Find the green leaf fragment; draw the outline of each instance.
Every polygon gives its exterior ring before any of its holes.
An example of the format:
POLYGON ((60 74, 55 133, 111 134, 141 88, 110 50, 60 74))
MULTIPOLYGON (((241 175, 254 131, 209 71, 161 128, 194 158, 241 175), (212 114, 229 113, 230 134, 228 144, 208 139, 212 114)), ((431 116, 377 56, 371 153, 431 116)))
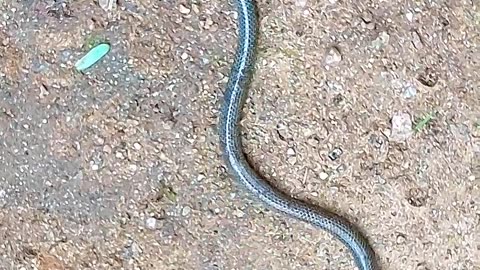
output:
POLYGON ((423 117, 415 126, 415 129, 414 127, 415 132, 418 132, 422 130, 434 117, 434 113, 429 113, 423 117))
POLYGON ((78 71, 82 71, 88 69, 104 57, 110 50, 110 45, 105 43, 99 45, 94 47, 85 55, 79 60, 76 62, 75 67, 78 71))

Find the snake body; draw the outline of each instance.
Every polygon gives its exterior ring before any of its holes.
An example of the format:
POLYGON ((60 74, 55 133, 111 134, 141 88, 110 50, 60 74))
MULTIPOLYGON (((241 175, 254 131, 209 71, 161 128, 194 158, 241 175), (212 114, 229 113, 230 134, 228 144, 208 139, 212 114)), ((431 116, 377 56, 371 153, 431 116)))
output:
POLYGON ((259 176, 248 163, 242 150, 242 145, 239 130, 239 122, 241 118, 241 111, 247 95, 247 89, 250 79, 254 63, 257 31, 257 17, 253 0, 234 0, 238 14, 238 40, 234 62, 231 68, 229 79, 227 84, 220 116, 219 131, 221 147, 223 152, 223 157, 232 176, 255 197, 259 199, 268 206, 282 213, 311 224, 332 234, 349 249, 357 266, 361 270, 372 270, 379 269, 375 261, 373 251, 364 237, 345 219, 329 211, 310 206, 304 202, 290 197, 270 184, 259 176))

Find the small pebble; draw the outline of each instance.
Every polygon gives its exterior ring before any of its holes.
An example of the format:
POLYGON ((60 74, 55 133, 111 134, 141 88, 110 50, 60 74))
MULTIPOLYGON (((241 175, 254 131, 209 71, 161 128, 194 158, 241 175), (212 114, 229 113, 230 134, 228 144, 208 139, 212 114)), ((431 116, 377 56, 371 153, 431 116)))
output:
POLYGON ((182 61, 183 60, 186 60, 188 58, 188 54, 184 52, 183 52, 181 56, 182 61))
POLYGON ((102 145, 103 145, 105 141, 104 138, 100 137, 96 137, 95 141, 97 145, 101 146, 102 145))
POLYGON ((136 150, 140 150, 142 147, 140 143, 136 142, 135 141, 134 145, 133 145, 136 150))
POLYGON ((129 166, 129 170, 133 172, 137 170, 138 169, 137 165, 133 164, 130 164, 129 166))
POLYGON ((112 148, 108 145, 104 145, 103 148, 103 152, 110 154, 112 150, 112 148))
POLYGON ((407 85, 404 90, 402 94, 403 98, 408 99, 409 99, 415 96, 417 92, 417 90, 415 86, 413 85, 407 85))
POLYGON ((333 161, 337 159, 343 154, 343 150, 340 148, 336 148, 332 150, 328 155, 329 158, 333 161))
POLYGON ((406 240, 405 236, 401 235, 398 235, 396 239, 396 243, 398 244, 402 244, 405 243, 406 240))
POLYGON ((290 156, 287 160, 287 162, 291 165, 292 165, 296 164, 297 160, 298 159, 294 156, 290 156))
POLYGON ((199 6, 196 4, 192 4, 192 11, 193 9, 194 13, 199 14, 200 12, 199 6))
POLYGON ((9 45, 10 39, 8 38, 6 38, 2 40, 2 46, 6 46, 9 45))
POLYGON ((188 206, 185 206, 182 210, 182 216, 188 216, 190 214, 191 210, 192 209, 188 206))
POLYGON ((407 139, 412 136, 413 132, 412 127, 412 123, 410 115, 408 113, 398 112, 392 116, 391 122, 392 128, 391 126, 390 140, 400 142, 398 141, 403 141, 407 139))
POLYGON ((99 165, 95 164, 93 164, 92 163, 91 168, 93 171, 97 171, 99 169, 99 165))
POLYGON ((115 0, 98 0, 98 3, 100 7, 106 11, 108 11, 112 10, 116 8, 117 1, 115 0))
POLYGON ((157 220, 155 218, 151 217, 146 220, 145 225, 147 228, 152 230, 156 229, 156 224, 157 220))
POLYGON ((386 46, 389 42, 390 37, 388 33, 386 32, 381 32, 377 38, 372 42, 372 46, 376 49, 380 49, 386 46))
POLYGON ((414 16, 412 12, 408 11, 405 15, 408 21, 411 22, 413 21, 413 16, 414 16))
POLYGON ((362 20, 366 23, 371 23, 373 19, 373 15, 372 13, 368 11, 364 11, 361 16, 362 20))
POLYGON ((329 176, 327 173, 323 172, 322 171, 319 175, 320 179, 322 180, 326 180, 329 176))
POLYGON ((328 65, 334 65, 338 63, 342 60, 342 56, 338 48, 333 46, 326 50, 325 63, 328 65))
POLYGON ((180 4, 179 8, 179 12, 185 15, 189 14, 190 13, 190 9, 185 6, 186 5, 180 4))
POLYGON ((294 156, 296 154, 294 149, 292 148, 288 148, 287 153, 287 155, 292 156, 294 156))
POLYGON ((306 6, 307 2, 307 0, 296 0, 295 3, 295 4, 297 7, 301 7, 302 8, 306 6))

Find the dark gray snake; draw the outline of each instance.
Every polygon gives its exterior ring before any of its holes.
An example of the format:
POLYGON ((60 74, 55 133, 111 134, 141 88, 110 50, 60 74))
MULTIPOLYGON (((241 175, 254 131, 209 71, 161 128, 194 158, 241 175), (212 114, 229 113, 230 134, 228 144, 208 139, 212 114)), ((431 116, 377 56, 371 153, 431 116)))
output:
POLYGON ((272 208, 290 216, 309 223, 327 231, 332 234, 350 250, 356 264, 360 270, 368 270, 379 269, 373 252, 366 239, 345 219, 324 209, 317 209, 299 200, 290 197, 261 178, 251 167, 246 160, 243 152, 239 129, 239 124, 242 108, 247 95, 247 87, 249 83, 254 63, 257 28, 257 19, 255 7, 253 0, 234 0, 238 11, 238 42, 235 58, 227 85, 220 118, 220 140, 224 158, 230 172, 236 180, 257 198, 272 208))

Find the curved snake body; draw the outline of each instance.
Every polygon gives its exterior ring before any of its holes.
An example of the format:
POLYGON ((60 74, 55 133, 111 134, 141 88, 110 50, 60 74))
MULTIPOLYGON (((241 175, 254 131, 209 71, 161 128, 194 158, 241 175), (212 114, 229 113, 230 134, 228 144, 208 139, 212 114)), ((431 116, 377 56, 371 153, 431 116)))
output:
POLYGON ((292 217, 302 220, 331 233, 349 249, 359 270, 374 270, 379 269, 374 259, 374 253, 364 237, 351 225, 343 218, 325 210, 312 207, 301 201, 290 197, 270 184, 259 176, 249 165, 242 150, 242 145, 239 130, 239 123, 241 116, 241 112, 247 93, 247 89, 254 63, 257 26, 257 17, 253 0, 234 0, 238 10, 238 41, 235 58, 227 85, 220 117, 220 140, 224 158, 233 177, 252 194, 270 207, 292 217))

